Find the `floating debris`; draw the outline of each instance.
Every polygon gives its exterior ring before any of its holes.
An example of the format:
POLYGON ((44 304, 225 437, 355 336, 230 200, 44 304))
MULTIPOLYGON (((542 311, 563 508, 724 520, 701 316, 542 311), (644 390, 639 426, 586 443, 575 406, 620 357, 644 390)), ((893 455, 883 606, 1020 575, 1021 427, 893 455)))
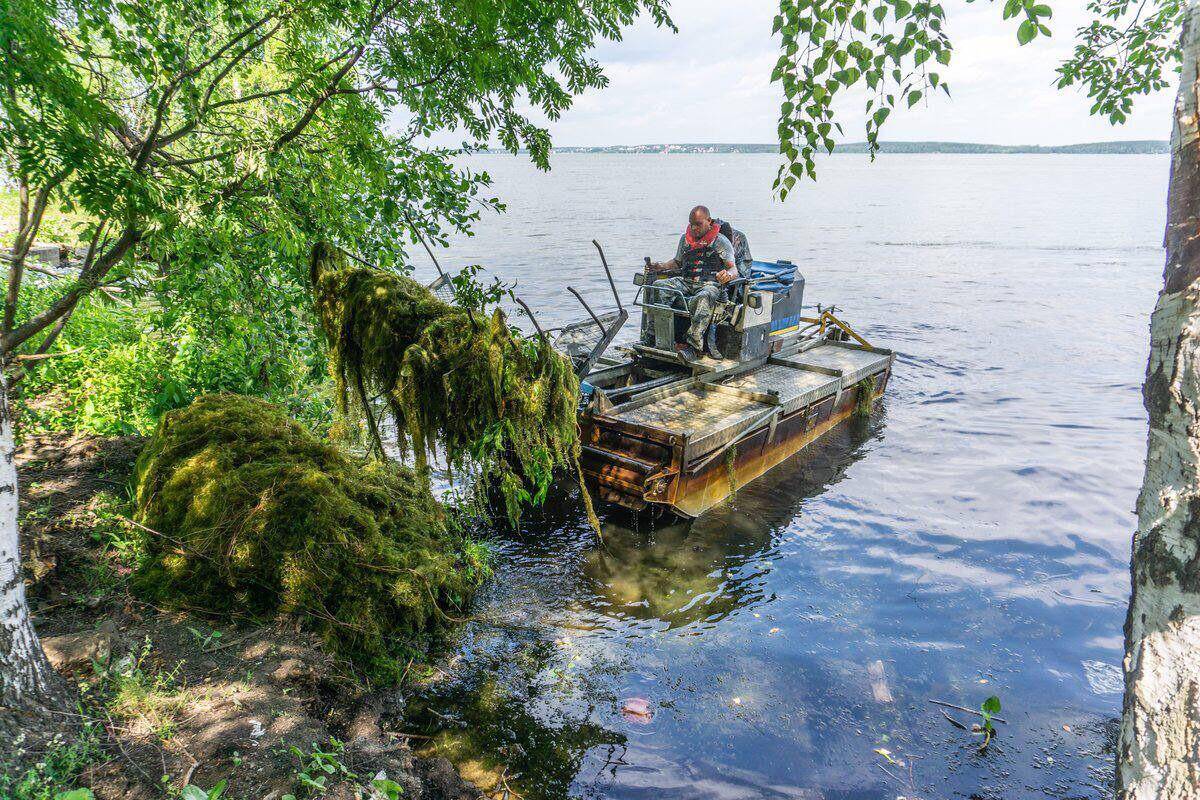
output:
POLYGON ((653 712, 648 699, 638 697, 635 697, 624 700, 621 709, 621 715, 626 720, 638 724, 648 724, 653 718, 653 712))

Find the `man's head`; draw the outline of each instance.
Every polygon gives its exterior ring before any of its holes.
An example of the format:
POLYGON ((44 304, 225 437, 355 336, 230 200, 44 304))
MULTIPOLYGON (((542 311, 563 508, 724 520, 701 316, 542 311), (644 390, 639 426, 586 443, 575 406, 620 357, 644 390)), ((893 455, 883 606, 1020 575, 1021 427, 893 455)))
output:
POLYGON ((688 227, 693 237, 698 239, 708 234, 713 222, 708 208, 702 205, 698 205, 692 209, 689 215, 688 227))

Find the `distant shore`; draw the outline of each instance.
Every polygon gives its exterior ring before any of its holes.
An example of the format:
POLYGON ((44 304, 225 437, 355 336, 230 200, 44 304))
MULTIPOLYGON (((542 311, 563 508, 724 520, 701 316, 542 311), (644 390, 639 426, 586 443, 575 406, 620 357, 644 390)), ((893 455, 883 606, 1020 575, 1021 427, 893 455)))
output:
MULTIPOLYGON (((880 143, 880 152, 890 154, 1116 154, 1167 154, 1171 151, 1167 140, 1127 140, 1050 146, 1034 145, 1002 145, 958 142, 918 141, 910 142, 900 141, 880 143)), ((676 143, 671 144, 614 145, 604 146, 562 146, 553 148, 558 153, 613 154, 681 154, 778 153, 778 144, 738 143, 676 143)), ((835 153, 864 153, 869 150, 865 141, 837 145, 835 153)), ((488 153, 505 153, 504 149, 488 149, 488 153)))

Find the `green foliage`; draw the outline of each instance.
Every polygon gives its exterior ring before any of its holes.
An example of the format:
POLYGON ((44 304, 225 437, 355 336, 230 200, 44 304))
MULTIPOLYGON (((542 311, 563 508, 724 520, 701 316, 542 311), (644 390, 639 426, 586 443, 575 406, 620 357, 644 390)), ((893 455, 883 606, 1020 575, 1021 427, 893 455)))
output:
POLYGON ((370 677, 383 681, 399 676, 392 656, 412 637, 447 619, 442 607, 462 608, 487 572, 477 548, 449 524, 425 482, 408 469, 378 461, 361 462, 317 438, 277 408, 259 400, 235 395, 206 395, 186 409, 167 413, 137 463, 137 522, 158 533, 145 535, 146 559, 134 577, 135 589, 161 602, 200 605, 211 611, 254 616, 286 612, 320 634, 332 652, 347 656, 370 677))
MULTIPOLYGON (((773 31, 780 35, 782 52, 770 77, 784 88, 778 130, 783 161, 774 186, 784 199, 800 178, 815 178, 815 154, 835 150, 833 132, 842 133, 834 102, 853 86, 866 84, 866 138, 872 158, 879 148, 879 132, 895 110, 914 107, 940 89, 948 96, 950 91, 939 69, 950 64, 953 47, 945 28, 946 14, 941 3, 906 0, 781 0, 773 31)), ((1185 5, 1183 0, 1089 0, 1087 10, 1095 19, 1078 29, 1075 53, 1058 68, 1058 87, 1082 84, 1093 101, 1091 114, 1105 114, 1113 124, 1126 121, 1135 96, 1163 89, 1169 82, 1164 72, 1179 61, 1178 35, 1185 5)), ((1016 37, 1019 46, 1050 35, 1051 6, 1036 0, 1004 0, 1002 19, 1017 22, 1016 37)))
POLYGON ((164 743, 172 738, 180 715, 188 702, 188 689, 180 683, 178 675, 181 664, 168 671, 154 670, 150 664, 152 643, 148 636, 144 641, 141 649, 113 662, 94 664, 94 680, 82 687, 83 693, 94 694, 114 718, 133 721, 146 727, 146 731, 164 743))
POLYGON ((1182 0, 1156 0, 1150 3, 1135 3, 1130 0, 1090 0, 1086 8, 1094 18, 1076 32, 1077 43, 1073 55, 1058 68, 1058 88, 1082 84, 1093 103, 1089 112, 1106 116, 1112 124, 1123 124, 1132 110, 1134 96, 1149 94, 1169 86, 1181 58, 1179 35, 1186 6, 1182 0))
POLYGON ((100 725, 85 716, 83 726, 79 735, 69 743, 57 739, 38 762, 19 774, 11 774, 4 767, 4 758, 0 755, 0 796, 8 800, 90 800, 91 790, 75 788, 80 775, 86 767, 99 761, 103 755, 100 725))
MULTIPOLYGON (((644 10, 661 25, 670 25, 662 0, 413 0, 319 0, 298 4, 284 0, 223 0, 183 4, 169 0, 11 0, 0 7, 0 146, 9 176, 84 221, 73 237, 87 245, 84 267, 21 324, 0 330, 9 353, 32 342, 102 286, 171 297, 174 310, 202 305, 232 285, 243 300, 296 293, 312 241, 327 239, 364 254, 383 268, 402 265, 417 230, 435 243, 469 227, 481 210, 500 205, 482 193, 490 178, 455 165, 457 155, 495 138, 512 151, 525 146, 539 167, 548 165, 549 135, 526 116, 526 110, 556 120, 579 93, 607 83, 590 51, 601 39, 613 39, 644 10), (429 133, 462 129, 470 140, 457 149, 425 147, 429 133)), ((27 241, 39 232, 32 221, 27 241)))
MULTIPOLYGON (((302 419, 317 421, 327 418, 332 405, 324 388, 323 351, 309 317, 282 306, 300 302, 270 294, 251 305, 248 291, 235 301, 221 302, 210 295, 193 294, 190 308, 163 295, 161 288, 158 295, 134 303, 97 294, 82 299, 58 341, 59 355, 42 362, 22 380, 17 397, 21 434, 65 430, 104 434, 150 433, 163 413, 186 405, 201 394, 223 391, 260 395, 280 404, 302 419)), ((19 320, 36 312, 54 292, 54 287, 26 283, 22 293, 19 320)))
POLYGON ((299 787, 297 795, 285 795, 284 800, 288 798, 297 799, 323 796, 329 787, 329 781, 356 781, 358 776, 343 763, 344 745, 338 740, 331 737, 326 745, 321 746, 313 742, 309 754, 294 745, 288 749, 298 760, 300 765, 295 776, 299 787))
POLYGON ((473 472, 479 485, 499 490, 510 522, 516 525, 523 506, 543 502, 556 468, 577 467, 579 449, 576 413, 578 382, 569 361, 557 353, 543 337, 526 339, 508 325, 501 311, 485 314, 486 291, 471 295, 481 300, 473 313, 444 303, 415 281, 387 272, 352 265, 328 245, 314 247, 312 266, 315 303, 329 341, 339 407, 346 414, 365 421, 379 452, 383 450, 374 398, 381 398, 397 429, 401 447, 409 446, 423 469, 428 455, 440 450, 453 470, 473 472))
POLYGON ((998 696, 993 695, 988 697, 981 705, 980 710, 983 721, 981 726, 981 731, 984 736, 984 740, 979 747, 981 751, 986 749, 995 733, 995 729, 993 723, 993 719, 1002 710, 1000 701, 998 696))
POLYGON ((835 117, 834 102, 841 92, 862 83, 868 88, 866 138, 873 155, 878 146, 878 132, 898 103, 909 108, 939 88, 949 95, 949 89, 937 69, 950 63, 952 48, 943 27, 946 18, 941 3, 903 0, 783 0, 772 31, 781 34, 783 51, 770 77, 781 84, 785 94, 778 127, 780 150, 786 160, 774 184, 781 197, 785 197, 800 177, 815 177, 815 153, 834 151, 833 131, 843 132, 835 117))
POLYGON ((219 800, 223 795, 227 784, 227 780, 221 780, 209 790, 205 790, 190 783, 182 789, 180 795, 180 800, 219 800))

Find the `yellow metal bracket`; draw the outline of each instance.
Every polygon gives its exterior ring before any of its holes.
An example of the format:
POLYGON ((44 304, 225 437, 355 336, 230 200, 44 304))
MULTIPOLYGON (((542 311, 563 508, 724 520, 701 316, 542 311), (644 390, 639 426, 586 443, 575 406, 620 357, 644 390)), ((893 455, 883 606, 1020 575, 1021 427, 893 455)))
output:
POLYGON ((824 337, 827 327, 833 326, 840 329, 861 345, 865 347, 871 347, 868 341, 857 333, 847 324, 836 317, 832 312, 826 310, 821 312, 820 316, 815 318, 801 317, 800 322, 818 325, 819 329, 819 335, 824 337))

